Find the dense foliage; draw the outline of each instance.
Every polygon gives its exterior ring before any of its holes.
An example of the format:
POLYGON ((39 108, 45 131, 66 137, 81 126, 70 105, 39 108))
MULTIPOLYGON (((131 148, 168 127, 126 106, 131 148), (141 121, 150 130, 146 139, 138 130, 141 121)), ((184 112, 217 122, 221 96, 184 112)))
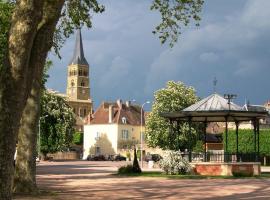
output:
MULTIPOLYGON (((244 153, 250 153, 254 152, 254 134, 253 130, 249 129, 239 129, 238 138, 239 138, 238 149, 239 147, 239 152, 244 153)), ((260 130, 260 154, 270 156, 270 130, 268 129, 264 129, 260 130)), ((229 130, 228 133, 228 152, 236 152, 236 135, 235 130, 229 130)), ((225 147, 226 143, 225 139, 224 140, 224 145, 225 147)), ((225 137, 225 133, 224 132, 223 138, 226 138, 225 137)))
POLYGON ((73 138, 72 143, 78 145, 82 145, 83 143, 83 133, 81 132, 76 132, 73 134, 73 138))
POLYGON ((166 174, 175 175, 182 174, 186 174, 191 172, 192 168, 188 161, 182 157, 181 153, 178 151, 166 151, 163 157, 159 162, 160 167, 166 174))
MULTIPOLYGON (((147 144, 151 147, 159 147, 163 149, 177 150, 181 149, 182 151, 188 148, 190 142, 192 147, 195 145, 198 137, 197 132, 194 128, 192 128, 191 140, 189 140, 188 131, 189 128, 187 123, 181 122, 179 127, 175 124, 173 124, 173 129, 174 130, 170 131, 170 125, 169 121, 160 116, 160 113, 165 112, 180 111, 185 108, 198 101, 198 97, 196 96, 194 88, 185 85, 181 82, 168 81, 166 87, 155 92, 154 97, 154 102, 152 106, 152 110, 147 117, 146 122, 146 140, 147 144), (181 131, 179 135, 176 134, 177 130, 181 131)), ((196 129, 198 128, 193 125, 196 129)))
POLYGON ((128 165, 119 167, 118 170, 118 174, 130 174, 134 173, 133 170, 133 165, 129 164, 128 165))
POLYGON ((69 147, 72 142, 74 131, 75 117, 71 107, 67 104, 64 98, 60 96, 44 91, 41 100, 41 114, 40 121, 41 143, 41 152, 45 155, 48 153, 53 153, 57 151, 64 151, 69 147))

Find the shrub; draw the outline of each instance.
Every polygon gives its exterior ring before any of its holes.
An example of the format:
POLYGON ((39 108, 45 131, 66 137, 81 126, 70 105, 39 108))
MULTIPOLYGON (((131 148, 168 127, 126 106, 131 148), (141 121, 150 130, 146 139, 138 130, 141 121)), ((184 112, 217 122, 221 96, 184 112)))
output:
POLYGON ((129 164, 130 165, 123 166, 118 169, 118 174, 125 174, 134 173, 133 170, 133 165, 129 164))
MULTIPOLYGON (((239 134, 238 132, 239 138, 239 152, 244 153, 253 153, 254 151, 254 134, 252 129, 239 129, 239 134)), ((263 155, 270 155, 270 129, 261 129, 260 132, 260 154, 263 155)), ((232 153, 236 152, 236 137, 235 130, 229 130, 228 133, 228 152, 231 153, 232 153)), ((224 139, 224 147, 226 144, 226 140, 224 139)), ((225 138, 225 132, 222 137, 225 138)))
POLYGON ((131 159, 131 157, 130 152, 127 152, 126 155, 128 161, 132 160, 131 159))
POLYGON ((73 135, 73 142, 72 140, 73 144, 79 145, 82 145, 83 143, 83 133, 81 132, 75 132, 73 135))
POLYGON ((131 164, 124 166, 120 167, 118 170, 118 174, 122 174, 137 173, 141 173, 141 169, 138 162, 136 151, 136 149, 134 149, 134 158, 132 166, 131 164))
POLYGON ((167 174, 174 175, 181 174, 185 174, 190 173, 192 168, 188 161, 184 159, 179 151, 166 151, 164 157, 159 161, 159 165, 162 170, 167 174))
POLYGON ((253 173, 251 172, 232 172, 233 176, 236 177, 252 177, 253 175, 253 173))

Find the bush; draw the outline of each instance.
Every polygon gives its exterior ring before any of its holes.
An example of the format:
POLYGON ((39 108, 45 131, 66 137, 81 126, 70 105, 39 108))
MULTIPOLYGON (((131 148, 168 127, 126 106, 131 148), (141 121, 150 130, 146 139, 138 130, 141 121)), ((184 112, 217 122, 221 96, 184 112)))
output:
POLYGON ((246 172, 232 172, 233 176, 236 177, 252 177, 253 175, 253 174, 251 171, 250 173, 246 172))
POLYGON ((132 160, 131 159, 131 155, 130 152, 127 152, 126 155, 128 161, 132 160))
POLYGON ((164 157, 159 161, 159 165, 162 170, 167 174, 174 175, 182 174, 186 174, 190 173, 192 168, 188 161, 184 159, 179 151, 166 151, 164 157))
POLYGON ((83 143, 83 133, 81 132, 75 132, 73 135, 73 139, 72 143, 78 145, 82 145, 83 143))
MULTIPOLYGON (((239 138, 239 152, 244 153, 253 153, 254 151, 254 134, 252 129, 239 129, 239 134, 238 132, 239 138)), ((262 155, 266 155, 266 156, 270 155, 270 129, 261 129, 260 132, 260 154, 262 155)), ((236 137, 235 130, 229 130, 228 133, 228 152, 231 153, 235 153, 236 151, 236 137)), ((223 136, 224 140, 224 146, 226 145, 225 134, 224 132, 223 136)))
POLYGON ((204 145, 203 141, 199 140, 195 143, 197 144, 193 147, 193 152, 197 153, 204 152, 204 145))
POLYGON ((133 165, 129 164, 130 165, 123 166, 118 169, 118 174, 125 174, 134 173, 133 170, 133 165))

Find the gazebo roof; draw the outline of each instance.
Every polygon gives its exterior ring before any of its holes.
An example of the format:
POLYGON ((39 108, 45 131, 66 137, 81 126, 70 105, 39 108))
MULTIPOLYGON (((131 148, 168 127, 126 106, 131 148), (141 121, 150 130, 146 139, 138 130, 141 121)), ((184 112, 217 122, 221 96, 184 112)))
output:
POLYGON ((184 109, 183 111, 223 111, 229 110, 238 111, 243 111, 243 108, 231 102, 229 106, 228 102, 229 101, 216 93, 215 93, 211 95, 190 106, 184 109), (229 107, 230 105, 230 109, 229 107))
POLYGON ((231 102, 229 105, 228 100, 215 93, 211 95, 188 107, 181 111, 163 113, 159 114, 163 117, 174 120, 186 121, 190 120, 200 122, 217 122, 234 121, 232 122, 239 121, 249 121, 253 119, 258 119, 265 118, 268 114, 267 110, 250 110, 245 107, 241 107, 231 102))

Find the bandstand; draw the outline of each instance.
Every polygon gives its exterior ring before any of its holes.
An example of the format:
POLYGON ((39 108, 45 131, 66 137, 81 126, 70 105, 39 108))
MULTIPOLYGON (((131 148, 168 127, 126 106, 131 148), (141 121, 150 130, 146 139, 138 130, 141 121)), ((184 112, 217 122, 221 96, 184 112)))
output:
MULTIPOLYGON (((204 141, 206 141, 206 129, 209 122, 225 122, 225 138, 222 138, 225 144, 223 153, 214 154, 210 152, 207 152, 205 147, 201 160, 196 159, 196 154, 192 153, 191 143, 189 142, 188 155, 188 160, 194 167, 195 173, 203 175, 232 175, 235 173, 243 173, 255 175, 260 175, 260 164, 259 160, 260 150, 260 119, 267 117, 268 113, 265 109, 249 109, 249 106, 240 107, 231 101, 231 95, 226 95, 225 98, 216 93, 211 95, 188 107, 181 111, 163 113, 159 114, 170 121, 171 128, 175 122, 178 127, 182 121, 188 122, 189 128, 189 136, 191 137, 192 123, 204 123, 204 141), (247 153, 239 152, 238 130, 240 123, 250 121, 253 126, 253 140, 254 148, 253 152, 247 153), (235 122, 236 146, 235 153, 228 153, 228 122, 235 122)), ((174 134, 181 134, 178 128, 174 134)), ((188 138, 190 142, 191 138, 188 138)))

